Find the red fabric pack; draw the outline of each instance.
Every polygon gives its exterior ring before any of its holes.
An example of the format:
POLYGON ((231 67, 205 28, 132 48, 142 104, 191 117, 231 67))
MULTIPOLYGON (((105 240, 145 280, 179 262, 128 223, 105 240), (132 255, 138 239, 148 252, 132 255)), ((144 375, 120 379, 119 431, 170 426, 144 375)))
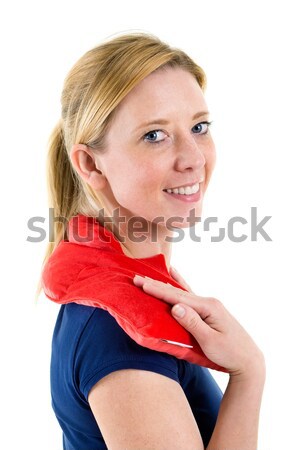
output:
POLYGON ((140 288, 134 285, 133 280, 135 274, 147 276, 165 283, 169 283, 178 288, 186 290, 172 278, 168 271, 164 255, 160 253, 148 258, 138 259, 132 258, 125 255, 119 242, 112 233, 107 229, 95 218, 78 214, 70 219, 67 225, 68 240, 62 240, 51 255, 43 269, 42 276, 42 286, 46 297, 59 304, 66 304, 72 302, 84 305, 101 308, 107 310, 130 337, 139 344, 150 349, 167 353, 195 364, 225 372, 227 370, 210 361, 204 354, 194 337, 181 326, 171 315, 171 305, 146 293, 140 288))

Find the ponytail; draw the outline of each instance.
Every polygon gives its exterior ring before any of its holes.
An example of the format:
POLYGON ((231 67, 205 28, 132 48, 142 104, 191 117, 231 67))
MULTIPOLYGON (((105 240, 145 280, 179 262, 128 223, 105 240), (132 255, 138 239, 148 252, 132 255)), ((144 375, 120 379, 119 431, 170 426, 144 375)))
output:
MULTIPOLYGON (((51 234, 42 265, 43 268, 49 257, 61 240, 66 238, 66 233, 65 226, 71 217, 76 214, 80 191, 79 187, 80 183, 72 166, 69 158, 65 144, 62 127, 60 121, 56 126, 50 136, 49 140, 47 162, 46 166, 47 180, 48 202, 49 208, 52 208, 53 216, 60 220, 52 221, 52 227, 51 234)), ((39 296, 42 288, 40 277, 35 296, 36 301, 39 296)))
MULTIPOLYGON (((73 168, 69 158, 65 144, 61 122, 59 122, 53 131, 50 137, 47 164, 47 178, 48 200, 49 207, 53 209, 54 216, 69 220, 70 218, 76 211, 78 196, 80 191, 78 178, 76 173, 73 168)), ((64 233, 63 234, 64 223, 60 221, 55 222, 54 237, 54 249, 63 237, 64 233)))

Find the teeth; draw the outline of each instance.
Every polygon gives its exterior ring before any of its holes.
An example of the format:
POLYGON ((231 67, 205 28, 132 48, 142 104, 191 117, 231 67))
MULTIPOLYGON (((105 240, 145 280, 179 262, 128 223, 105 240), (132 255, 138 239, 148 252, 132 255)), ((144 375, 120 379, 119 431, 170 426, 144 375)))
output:
POLYGON ((189 195, 194 194, 199 191, 199 183, 197 183, 191 186, 183 187, 172 189, 168 189, 166 190, 169 194, 170 193, 185 195, 189 195))

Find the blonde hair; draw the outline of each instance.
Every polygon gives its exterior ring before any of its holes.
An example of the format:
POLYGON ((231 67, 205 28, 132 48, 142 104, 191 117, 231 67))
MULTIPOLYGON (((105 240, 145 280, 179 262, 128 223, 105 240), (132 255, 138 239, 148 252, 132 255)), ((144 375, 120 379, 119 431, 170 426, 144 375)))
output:
MULTIPOLYGON (((101 44, 86 52, 74 65, 65 79, 61 99, 61 117, 50 136, 46 170, 49 208, 53 208, 54 217, 63 217, 63 222, 55 220, 53 233, 54 241, 48 244, 42 265, 42 269, 52 253, 61 240, 65 238, 65 224, 73 215, 80 214, 97 217, 102 206, 100 199, 91 188, 78 174, 73 167, 69 155, 73 145, 79 143, 85 144, 98 151, 105 150, 105 133, 116 108, 124 98, 137 84, 154 71, 163 67, 180 67, 191 73, 196 79, 203 91, 206 86, 206 77, 204 71, 184 52, 176 48, 172 48, 155 36, 143 33, 131 33, 116 37, 101 44)), ((40 278, 35 296, 37 300, 42 288, 40 278)))

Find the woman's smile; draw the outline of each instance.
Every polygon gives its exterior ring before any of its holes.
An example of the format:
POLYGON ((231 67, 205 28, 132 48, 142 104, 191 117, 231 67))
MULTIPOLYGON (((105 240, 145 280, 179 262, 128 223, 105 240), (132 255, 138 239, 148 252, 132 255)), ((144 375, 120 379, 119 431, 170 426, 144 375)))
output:
POLYGON ((185 187, 181 187, 172 189, 167 189, 162 191, 171 197, 169 198, 177 199, 186 202, 190 203, 191 202, 195 202, 199 201, 201 194, 201 187, 200 183, 194 183, 193 185, 189 185, 185 187))

